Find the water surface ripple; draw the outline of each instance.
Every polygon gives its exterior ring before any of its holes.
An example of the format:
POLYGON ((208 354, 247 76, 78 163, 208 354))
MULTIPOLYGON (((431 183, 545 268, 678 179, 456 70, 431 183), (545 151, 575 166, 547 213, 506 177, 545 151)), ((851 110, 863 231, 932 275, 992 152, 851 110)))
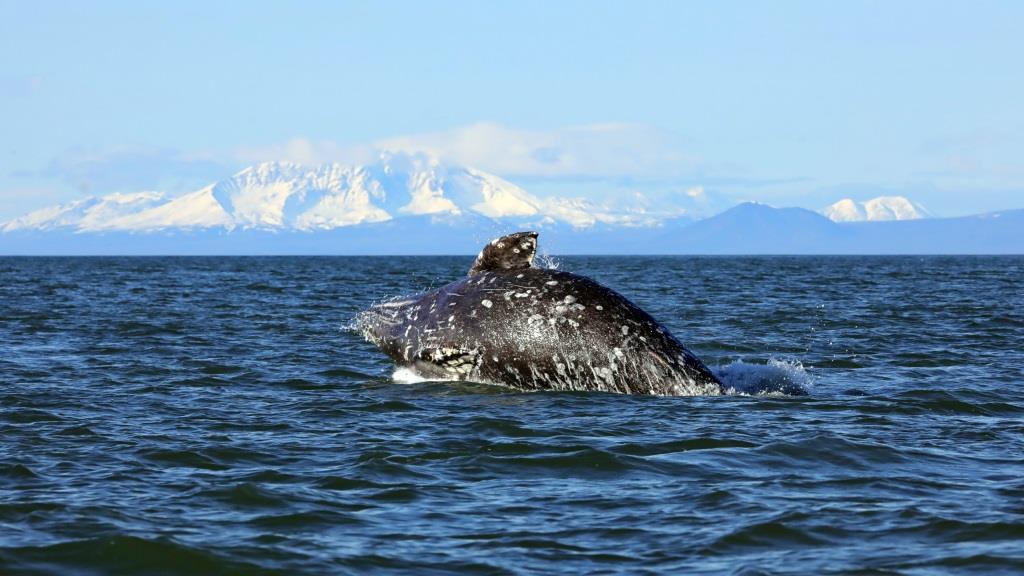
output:
POLYGON ((18 574, 627 573, 1019 573, 1024 570, 1024 257, 564 258, 561 268, 590 275, 629 296, 659 319, 728 380, 776 369, 808 385, 809 396, 669 398, 572 393, 522 393, 478 384, 395 383, 388 360, 344 326, 371 302, 449 282, 464 275, 469 258, 1 258, 0 276, 0 572, 18 574))

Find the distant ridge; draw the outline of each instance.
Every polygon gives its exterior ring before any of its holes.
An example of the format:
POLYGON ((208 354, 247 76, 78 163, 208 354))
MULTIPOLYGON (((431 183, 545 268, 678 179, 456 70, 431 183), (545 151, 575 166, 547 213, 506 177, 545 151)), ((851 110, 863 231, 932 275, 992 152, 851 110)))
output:
POLYGON ((681 229, 667 232, 664 239, 682 253, 722 254, 806 253, 844 236, 844 228, 815 212, 801 208, 776 208, 764 204, 748 202, 740 204, 715 216, 694 223, 681 229))
POLYGON ((818 213, 800 208, 775 208, 763 204, 745 203, 710 218, 665 233, 664 240, 673 244, 673 253, 694 254, 946 254, 1024 254, 1024 209, 955 218, 937 218, 841 223, 835 222, 818 213))
MULTIPOLYGON (((711 218, 698 221, 672 220, 659 226, 629 227, 600 224, 580 229, 564 223, 541 226, 541 250, 555 254, 684 254, 731 255, 788 254, 1024 254, 1024 209, 957 218, 938 218, 896 221, 836 223, 813 211, 800 208, 778 208, 746 202, 711 218)), ((170 230, 148 233, 116 231, 80 234, 69 230, 27 230, 0 234, 0 254, 51 255, 117 255, 150 254, 184 255, 279 254, 476 254, 485 242, 506 232, 527 227, 514 222, 473 214, 436 214, 405 217, 313 232, 254 229, 225 230, 221 228, 170 230)))

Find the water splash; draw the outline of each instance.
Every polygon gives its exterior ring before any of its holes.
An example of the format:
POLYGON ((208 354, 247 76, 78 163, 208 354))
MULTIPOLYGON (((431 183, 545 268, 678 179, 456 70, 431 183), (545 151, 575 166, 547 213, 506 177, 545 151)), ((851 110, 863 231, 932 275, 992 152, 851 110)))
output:
POLYGON ((561 264, 561 262, 545 251, 536 255, 535 258, 536 267, 549 270, 558 270, 561 264))
POLYGON ((712 370, 724 384, 730 394, 747 395, 765 395, 798 396, 807 395, 813 384, 813 379, 799 360, 782 360, 771 358, 764 364, 752 364, 739 360, 724 366, 713 367, 712 370))
POLYGON ((395 383, 402 384, 415 384, 434 380, 423 376, 414 369, 410 367, 399 367, 392 373, 392 379, 395 383))
MULTIPOLYGON (((766 364, 753 364, 738 360, 728 365, 713 367, 713 371, 726 386, 729 394, 734 395, 759 396, 806 396, 813 383, 813 379, 800 362, 795 360, 787 360, 769 359, 766 364)), ((396 368, 391 377, 394 382, 400 384, 414 384, 426 382, 447 381, 447 379, 427 377, 417 372, 414 367, 402 366, 396 368)))

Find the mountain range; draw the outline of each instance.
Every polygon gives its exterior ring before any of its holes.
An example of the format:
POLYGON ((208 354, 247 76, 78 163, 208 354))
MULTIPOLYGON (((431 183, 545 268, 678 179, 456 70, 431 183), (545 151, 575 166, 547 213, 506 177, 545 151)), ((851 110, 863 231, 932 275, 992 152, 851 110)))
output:
POLYGON ((843 254, 1024 253, 1024 209, 958 218, 932 218, 925 208, 903 197, 891 196, 860 202, 845 198, 818 212, 799 208, 779 208, 747 202, 710 215, 715 203, 699 188, 654 200, 637 195, 624 202, 600 202, 583 198, 539 197, 495 175, 467 167, 448 165, 420 156, 384 155, 375 163, 357 166, 330 164, 310 167, 280 162, 262 163, 195 191, 175 196, 156 191, 108 194, 45 208, 0 224, 0 254, 471 254, 490 238, 518 229, 538 229, 542 234, 541 246, 558 253, 741 254, 843 254))
POLYGON ((386 221, 409 216, 475 214, 494 219, 525 218, 541 224, 566 223, 575 227, 587 227, 599 222, 622 224, 648 224, 655 221, 643 212, 617 211, 582 199, 540 198, 501 178, 472 168, 447 165, 418 156, 385 155, 376 163, 365 165, 326 164, 310 167, 284 162, 269 162, 246 168, 233 176, 184 195, 170 197, 160 192, 114 193, 38 210, 0 225, 0 232, 31 230, 70 230, 81 232, 192 230, 212 229, 233 230, 286 230, 312 232, 386 221))

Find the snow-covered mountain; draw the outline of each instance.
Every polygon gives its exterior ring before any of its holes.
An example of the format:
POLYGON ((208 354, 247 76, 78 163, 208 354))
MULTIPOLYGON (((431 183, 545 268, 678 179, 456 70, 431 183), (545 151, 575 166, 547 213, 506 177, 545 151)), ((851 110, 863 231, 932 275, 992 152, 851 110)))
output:
POLYGON ((600 224, 634 225, 654 222, 644 211, 617 211, 581 198, 540 198, 497 176, 471 168, 443 164, 425 157, 387 154, 373 164, 356 166, 331 164, 310 167, 281 162, 271 162, 249 167, 228 178, 187 194, 171 197, 159 192, 116 193, 38 210, 0 226, 1 232, 65 230, 88 232, 224 229, 316 231, 384 221, 407 216, 476 214, 495 219, 513 218, 535 226, 565 224, 578 229, 600 224))
POLYGON ((857 202, 849 198, 843 199, 823 209, 821 213, 834 222, 888 221, 897 220, 912 220, 930 217, 929 213, 921 206, 901 196, 882 196, 863 202, 857 202))

